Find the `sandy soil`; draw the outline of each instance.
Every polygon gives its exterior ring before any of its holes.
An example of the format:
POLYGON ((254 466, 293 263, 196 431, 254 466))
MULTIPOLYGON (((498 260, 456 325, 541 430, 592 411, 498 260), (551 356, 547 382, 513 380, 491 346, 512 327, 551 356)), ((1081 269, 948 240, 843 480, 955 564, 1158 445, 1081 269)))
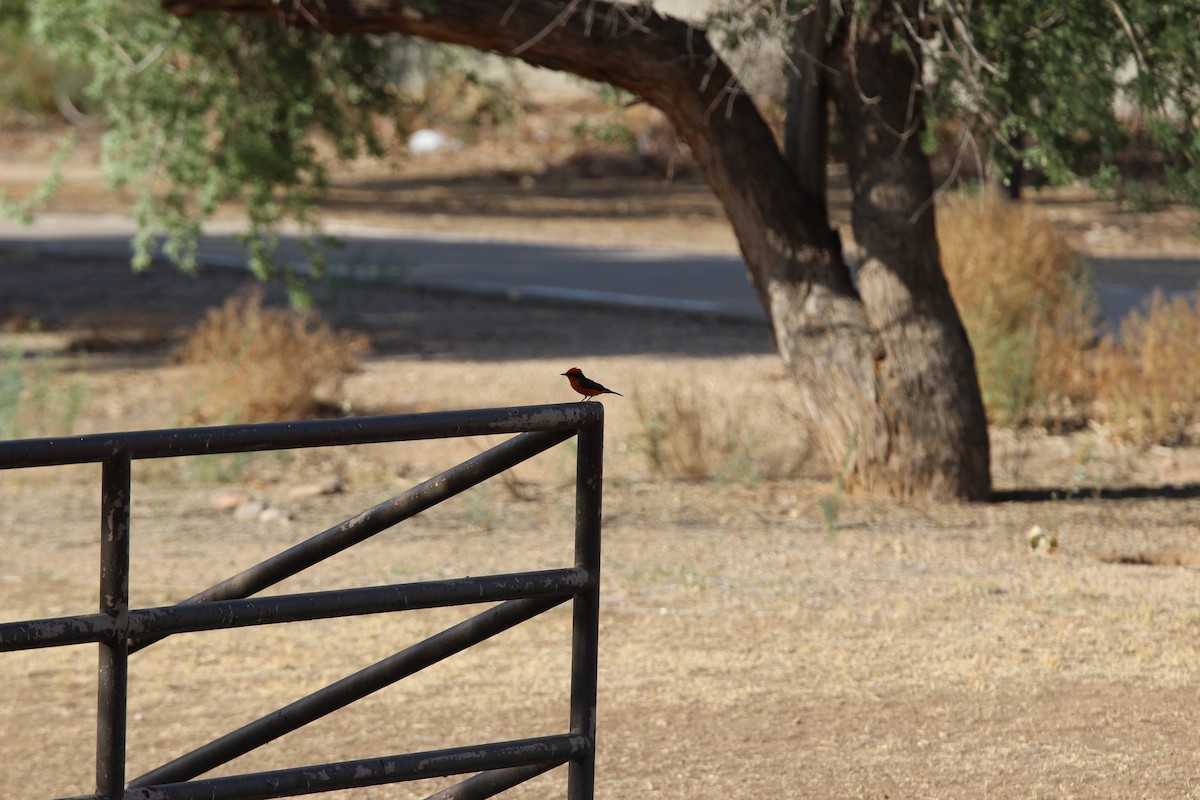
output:
MULTIPOLYGON (((318 288, 318 305, 332 321, 370 333, 376 348, 345 389, 354 414, 572 401, 561 372, 576 364, 627 396, 608 399, 598 792, 600 798, 1200 798, 1200 453, 1188 450, 1135 450, 1091 432, 1065 437, 994 432, 997 502, 964 506, 912 505, 841 495, 812 454, 764 327, 691 319, 412 293, 342 284, 318 288), (702 433, 670 442, 700 448, 713 475, 689 480, 662 474, 647 455, 658 424, 690 417, 703 419, 702 433), (1027 534, 1035 524, 1058 541, 1054 553, 1031 550, 1027 534)), ((182 329, 245 283, 225 273, 186 278, 163 269, 133 278, 121 264, 0 254, 0 375, 22 374, 21 403, 0 419, 25 436, 170 426, 179 423, 199 383, 170 357, 182 329)), ((338 522, 491 444, 458 440, 135 465, 133 603, 139 607, 172 603, 338 522), (233 492, 258 500, 273 513, 246 513, 219 507, 233 492), (297 495, 293 489, 332 479, 341 492, 297 495)), ((462 608, 174 637, 135 656, 130 704, 129 775, 134 776, 463 618, 462 608)), ((217 770, 224 774, 565 731, 569 617, 560 609, 217 770)), ((566 445, 277 587, 284 592, 559 566, 571 561, 572 451, 566 445)), ((79 467, 0 473, 0 607, 4 621, 91 612, 96 607, 98 469, 79 467)), ((77 647, 0 656, 0 798, 44 798, 92 791, 95 648, 77 647)), ((653 193, 627 189, 629 214, 588 205, 600 191, 591 184, 578 190, 579 213, 504 214, 500 198, 466 220, 524 236, 655 238, 672 246, 729 247, 729 238, 705 193, 685 186, 662 193, 696 205, 695 215, 644 220, 653 193)), ((481 193, 470 177, 424 190, 457 201, 395 211, 392 225, 459 226, 481 193)), ((565 773, 560 769, 510 793, 519 798, 562 797, 565 773)), ((422 798, 435 786, 400 785, 355 792, 354 798, 422 798)), ((1082 217, 1077 230, 1105 230, 1107 217, 1082 217)), ((1148 235, 1122 227, 1111 235, 1134 243, 1148 235)))
MULTIPOLYGON (((598 789, 600 797, 1200 797, 1196 690, 1200 669, 1200 590, 1197 586, 1200 458, 1192 451, 1131 451, 1089 433, 1072 438, 995 434, 1001 502, 957 507, 909 505, 840 496, 808 455, 764 329, 701 321, 390 292, 339 287, 326 304, 331 317, 371 331, 381 346, 347 387, 352 408, 371 413, 570 400, 561 371, 577 363, 628 396, 609 400, 598 789), (668 479, 649 468, 645 442, 654 409, 693 407, 743 449, 707 443, 711 457, 728 459, 709 480, 668 479), (1035 524, 1058 538, 1054 554, 1031 552, 1025 534, 1035 524)), ((172 603, 377 502, 488 444, 455 442, 136 464, 134 500, 134 604, 172 603), (278 510, 241 519, 215 501, 234 490, 278 510), (336 478, 339 494, 297 497, 293 488, 336 478)), ((193 382, 168 355, 176 328, 239 287, 230 275, 128 277, 122 265, 7 256, 0 261, 7 319, 21 299, 40 313, 41 331, 7 334, 5 346, 28 354, 21 424, 26 435, 175 425, 193 382), (36 287, 65 303, 84 283, 118 294, 153 286, 154 314, 116 316, 76 298, 59 311, 36 287)), ((128 768, 132 776, 429 634, 465 612, 438 611, 175 637, 135 657, 128 768)), ((565 730, 567 618, 561 610, 222 768, 222 774, 565 730)), ((515 479, 481 488, 277 588, 292 591, 556 566, 570 563, 571 458, 563 447, 515 470, 515 479)), ((0 605, 7 620, 87 612, 95 608, 97 476, 92 467, 0 473, 0 605)), ((0 661, 0 797, 61 797, 90 791, 95 651, 81 647, 7 654, 0 661)), ((514 793, 518 797, 561 797, 561 769, 514 793)), ((361 791, 356 798, 420 797, 431 787, 404 786, 361 791)))

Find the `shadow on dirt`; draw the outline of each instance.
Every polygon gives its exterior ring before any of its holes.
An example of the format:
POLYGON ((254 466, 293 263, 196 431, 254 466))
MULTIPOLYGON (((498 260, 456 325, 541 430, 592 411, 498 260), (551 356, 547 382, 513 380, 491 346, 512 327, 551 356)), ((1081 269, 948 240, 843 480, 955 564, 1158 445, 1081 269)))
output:
MULTIPOLYGON (((367 333, 375 355, 470 361, 648 355, 718 356, 775 353, 767 323, 648 309, 607 307, 531 297, 479 296, 440 290, 398 286, 387 282, 329 278, 311 283, 312 307, 335 327, 367 333)), ((191 326, 232 297, 262 285, 246 272, 212 268, 190 276, 162 263, 136 275, 125 260, 0 250, 0 333, 62 332, 71 351, 108 352, 156 349, 167 358, 191 326)), ((288 294, 280 281, 267 284, 264 305, 286 305, 288 294)))
POLYGON ((548 218, 595 220, 601 215, 611 218, 670 218, 687 215, 723 220, 723 213, 705 182, 692 178, 672 181, 626 176, 575 180, 553 173, 534 174, 515 171, 498 171, 444 178, 384 178, 341 182, 333 187, 322 208, 345 215, 384 210, 390 213, 488 216, 519 220, 544 220, 548 218))
POLYGON ((1200 484, 1191 483, 1182 485, 1140 486, 1092 489, 1066 488, 1034 488, 994 491, 991 498, 992 503, 1032 503, 1081 501, 1096 500, 1109 501, 1139 499, 1192 500, 1200 497, 1200 484))

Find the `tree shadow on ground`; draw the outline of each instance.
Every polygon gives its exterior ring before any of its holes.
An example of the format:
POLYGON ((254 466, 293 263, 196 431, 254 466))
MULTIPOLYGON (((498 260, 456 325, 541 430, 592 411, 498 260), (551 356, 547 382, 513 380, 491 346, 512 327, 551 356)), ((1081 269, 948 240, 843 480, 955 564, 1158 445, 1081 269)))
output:
POLYGON ((1190 500, 1200 498, 1200 484, 1190 483, 1181 485, 1139 486, 1088 489, 1070 488, 1028 488, 993 491, 991 498, 992 503, 1035 503, 1087 501, 1092 500, 1111 501, 1141 499, 1190 500))
POLYGON ((564 176, 499 170, 445 178, 415 178, 393 177, 339 182, 322 205, 325 210, 345 215, 380 212, 423 215, 488 216, 518 220, 543 220, 549 218, 593 220, 597 217, 651 219, 690 215, 713 219, 723 219, 723 212, 706 183, 693 178, 669 183, 660 179, 631 176, 574 180, 564 176))
MULTIPOLYGON (((634 355, 731 356, 775 353, 767 323, 646 309, 614 308, 524 297, 483 296, 401 286, 389 282, 327 278, 310 284, 314 310, 335 327, 367 333, 375 355, 470 361, 634 355)), ((148 343, 154 343, 165 356, 207 312, 262 284, 243 271, 207 268, 192 276, 163 263, 144 272, 134 273, 125 259, 0 251, 0 331, 68 331, 72 350, 112 352, 128 341, 144 354, 148 343)), ((285 286, 276 280, 265 285, 264 305, 285 305, 288 301, 285 286)))

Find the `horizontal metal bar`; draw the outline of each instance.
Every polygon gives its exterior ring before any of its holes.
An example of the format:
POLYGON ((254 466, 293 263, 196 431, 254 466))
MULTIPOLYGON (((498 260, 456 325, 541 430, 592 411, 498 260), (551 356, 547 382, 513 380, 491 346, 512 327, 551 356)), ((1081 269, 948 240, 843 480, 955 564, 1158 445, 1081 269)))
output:
POLYGON ((124 800, 258 800, 433 778, 479 771, 552 762, 560 763, 588 750, 592 746, 585 737, 569 734, 549 736, 416 753, 342 762, 180 783, 175 783, 126 789, 124 800))
MULTIPOLYGON (((588 587, 588 573, 577 568, 542 571, 297 594, 252 599, 211 602, 133 610, 129 615, 129 634, 168 634, 389 612, 551 595, 569 596, 588 587)), ((75 616, 29 620, 0 624, 0 652, 93 643, 113 638, 119 629, 113 617, 101 613, 75 616)))
MULTIPOLYGON (((183 603, 195 603, 248 597, 474 486, 570 438, 575 432, 569 429, 520 434, 410 489, 187 599, 183 603)), ((135 652, 162 637, 144 636, 131 638, 130 653, 135 652)))
MULTIPOLYGON (((555 758, 526 765, 503 767, 481 772, 429 796, 425 800, 484 800, 534 778, 568 762, 572 758, 572 753, 561 753, 555 758)), ((172 792, 172 784, 158 787, 150 787, 130 789, 123 794, 123 798, 144 798, 150 793, 156 791, 172 792)), ((63 799, 68 800, 107 800, 97 794, 63 799)), ((177 786, 197 786, 198 782, 173 784, 177 786)), ((311 771, 314 767, 301 768, 311 771)))
POLYGON ((353 418, 93 434, 69 437, 0 441, 0 469, 9 469, 104 461, 119 453, 128 453, 132 459, 157 458, 416 440, 537 431, 573 429, 599 424, 601 413, 586 402, 353 418))
POLYGON ((0 652, 90 643, 113 639, 117 635, 118 627, 116 619, 108 614, 88 614, 82 615, 11 622, 0 624, 0 652))
POLYGON ((553 570, 306 593, 140 609, 130 613, 130 634, 168 634, 349 616, 546 596, 569 597, 589 586, 588 573, 578 567, 553 570))
POLYGON ((374 664, 200 747, 129 782, 128 787, 144 787, 163 783, 189 780, 387 686, 532 618, 562 603, 563 597, 515 599, 500 604, 374 664))
POLYGON ((427 797, 426 800, 485 800, 538 776, 567 762, 570 757, 565 757, 559 761, 551 761, 524 766, 503 768, 480 773, 427 797))

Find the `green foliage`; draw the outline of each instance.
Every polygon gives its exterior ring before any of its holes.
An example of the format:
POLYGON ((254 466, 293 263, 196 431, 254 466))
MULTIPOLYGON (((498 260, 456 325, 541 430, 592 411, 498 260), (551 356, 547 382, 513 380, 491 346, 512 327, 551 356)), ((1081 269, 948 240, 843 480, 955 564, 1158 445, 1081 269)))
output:
POLYGON ((1109 187, 1123 180, 1114 166, 1120 151, 1131 142, 1131 120, 1143 126, 1164 160, 1164 186, 1170 197, 1200 204, 1200 182, 1193 169, 1200 154, 1200 48, 1194 0, 1066 0, 1054 4, 1027 0, 1008 0, 1002 3, 947 3, 944 11, 927 4, 947 36, 927 42, 926 54, 937 63, 931 115, 965 123, 982 141, 1003 174, 1015 164, 1040 172, 1043 178, 1055 184, 1098 173, 1109 187))
MULTIPOLYGON (((1063 3, 1041 4, 1021 1, 999 4, 984 3, 971 6, 969 19, 971 42, 979 60, 942 59, 949 78, 942 96, 972 86, 982 108, 995 118, 990 131, 999 145, 992 152, 1004 172, 1016 164, 1042 172, 1051 182, 1061 183, 1074 177, 1079 160, 1087 157, 1109 159, 1123 142, 1123 132, 1114 115, 1118 72, 1124 60, 1116 19, 1099 3, 1089 0, 1069 0, 1063 3)), ((960 48, 968 44, 960 37, 960 48)))
POLYGON ((86 400, 87 386, 79 375, 72 375, 54 358, 43 355, 29 357, 19 343, 13 342, 0 355, 0 440, 39 435, 62 435, 71 433, 86 400))
MULTIPOLYGON (((989 160, 1003 176, 1018 165, 1028 169, 1032 180, 1059 184, 1100 173, 1107 188, 1138 203, 1148 199, 1126 184, 1130 176, 1116 168, 1135 131, 1145 133, 1148 144, 1162 160, 1158 202, 1184 200, 1200 208, 1200 42, 1197 0, 1007 0, 991 2, 964 0, 915 0, 903 4, 878 0, 849 0, 830 4, 832 18, 826 39, 836 48, 846 41, 850 26, 868 25, 880 9, 906 15, 892 31, 891 46, 924 60, 923 109, 933 131, 948 128, 960 131, 964 158, 989 160)), ((816 0, 721 0, 707 19, 727 50, 748 50, 764 37, 787 40, 792 26, 812 12, 816 0)), ((936 141, 928 135, 921 142, 928 153, 936 141)))
POLYGON ((79 65, 55 59, 47 49, 29 37, 30 13, 28 0, 0 0, 0 124, 41 125, 67 102, 74 103, 87 77, 79 65))
MULTIPOLYGON (((427 72, 423 88, 408 100, 428 124, 436 126, 455 126, 463 136, 474 139, 481 134, 506 129, 513 132, 521 113, 518 83, 515 73, 511 68, 502 78, 489 76, 484 69, 485 61, 478 52, 464 46, 445 44, 428 44, 419 48, 413 63, 409 68, 419 72, 427 72)), ((413 49, 410 42, 403 49, 413 49)))
POLYGON ((88 96, 103 102, 106 131, 103 142, 103 165, 112 184, 136 191, 135 215, 140 231, 135 241, 134 267, 148 265, 156 232, 166 233, 165 253, 187 270, 196 267, 196 241, 202 221, 228 200, 244 202, 248 219, 246 239, 252 268, 262 278, 277 272, 272 260, 278 226, 284 220, 296 220, 304 232, 314 264, 319 270, 321 241, 311 211, 327 184, 326 161, 318 150, 317 139, 330 144, 335 157, 348 160, 364 150, 378 155, 383 148, 371 131, 372 116, 390 109, 392 98, 388 82, 388 51, 381 40, 369 37, 332 37, 292 30, 273 20, 202 13, 184 22, 141 0, 33 0, 33 30, 58 57, 85 61, 92 73, 88 96))
POLYGON ((621 147, 631 156, 636 156, 637 150, 637 144, 636 137, 625 121, 614 117, 601 122, 593 122, 587 118, 582 118, 572 126, 572 134, 580 140, 593 140, 603 145, 621 147))
MULTIPOLYGON (((145 0, 4 0, 0 5, 0 43, 11 43, 13 31, 31 27, 44 48, 1 48, 0 76, 33 74, 11 59, 24 53, 84 66, 91 77, 86 94, 104 110, 104 165, 112 183, 136 190, 135 214, 141 231, 135 242, 135 267, 147 265, 156 233, 166 232, 165 252, 187 269, 194 267, 199 224, 225 202, 244 202, 249 221, 246 237, 254 270, 261 276, 272 274, 276 231, 284 220, 299 222, 318 268, 322 243, 312 213, 327 184, 326 162, 318 142, 329 144, 330 156, 345 159, 382 150, 371 125, 375 116, 396 108, 390 81, 390 51, 384 39, 359 36, 336 37, 293 30, 275 19, 203 13, 182 21, 145 0)), ((857 0, 833 4, 829 41, 843 42, 848 26, 869 24, 875 10, 891 8, 909 14, 894 31, 893 44, 926 60, 925 111, 933 121, 949 121, 968 133, 1003 172, 1017 162, 1058 183, 1113 165, 1131 136, 1127 116, 1133 114, 1162 158, 1163 199, 1186 199, 1200 206, 1200 36, 1196 36, 1196 0, 1006 0, 1002 2, 923 0, 904 4, 857 0)), ((724 26, 726 47, 751 47, 761 35, 782 36, 813 4, 801 1, 728 0, 710 16, 711 24, 724 26)), ((484 112, 501 122, 512 110, 483 91, 484 112)), ((1109 186, 1120 186, 1120 171, 1101 171, 1109 186)), ((591 135, 616 136, 620 130, 600 129, 591 135)), ((463 86, 479 86, 467 73, 463 86)), ((651 13, 645 3, 634 13, 651 13)))
POLYGON ((24 390, 25 381, 22 366, 23 352, 15 346, 10 346, 0 368, 0 439, 11 439, 17 437, 17 417, 20 406, 20 399, 24 390))
POLYGON ((76 145, 76 137, 73 133, 64 136, 50 162, 50 175, 31 195, 19 200, 10 200, 5 188, 0 188, 0 214, 17 220, 28 225, 32 220, 35 211, 45 206, 62 185, 65 180, 61 169, 76 145))

